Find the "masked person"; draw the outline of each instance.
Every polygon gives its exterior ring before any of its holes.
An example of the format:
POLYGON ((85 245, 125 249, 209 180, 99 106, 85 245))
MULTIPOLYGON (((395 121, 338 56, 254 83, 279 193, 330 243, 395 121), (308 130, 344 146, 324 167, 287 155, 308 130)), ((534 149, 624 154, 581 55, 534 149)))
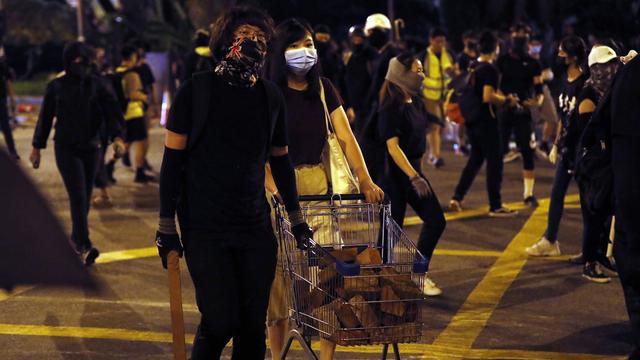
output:
POLYGON ((526 205, 534 207, 539 203, 534 195, 535 175, 534 150, 531 144, 533 128, 531 109, 541 106, 544 101, 542 71, 540 63, 529 55, 528 48, 530 28, 520 23, 513 26, 511 30, 511 42, 509 52, 499 57, 496 64, 502 75, 500 90, 505 94, 514 94, 521 102, 503 108, 500 117, 503 152, 507 155, 510 140, 513 133, 523 161, 523 200, 526 205))
POLYGON ((367 37, 369 43, 377 52, 377 56, 372 62, 372 79, 364 104, 367 113, 363 113, 362 129, 356 131, 359 135, 359 139, 367 166, 374 182, 379 183, 384 176, 386 164, 386 147, 378 131, 378 96, 384 82, 389 63, 392 58, 398 55, 400 51, 391 41, 391 22, 385 15, 377 13, 369 16, 366 21, 364 31, 367 37))
POLYGON ((588 77, 586 45, 580 37, 571 36, 562 40, 559 47, 558 56, 564 60, 567 65, 567 72, 564 77, 562 89, 558 99, 558 109, 561 119, 561 125, 558 129, 557 137, 549 154, 549 160, 556 165, 556 169, 549 208, 547 227, 545 234, 537 243, 527 248, 526 252, 532 256, 556 256, 561 255, 560 245, 557 236, 564 206, 564 199, 574 173, 576 156, 579 149, 579 142, 586 125, 585 121, 579 117, 578 110, 582 104, 578 102, 578 98, 581 94, 584 84, 588 77))
MULTIPOLYGON (((382 201, 384 195, 381 189, 372 181, 342 105, 342 101, 332 82, 319 74, 318 55, 310 26, 301 20, 291 19, 283 22, 276 29, 276 33, 270 50, 268 76, 281 88, 285 97, 288 119, 289 154, 296 173, 297 190, 300 195, 326 195, 331 189, 329 172, 322 160, 322 154, 327 142, 327 128, 334 132, 342 145, 342 150, 359 180, 359 191, 364 193, 367 201, 373 203, 382 201), (329 114, 326 118, 325 106, 329 114)), ((279 271, 273 285, 268 312, 269 334, 272 354, 275 359, 282 350, 288 315, 285 300, 284 275, 279 271)), ((324 246, 331 235, 320 219, 316 218, 313 222, 317 242, 324 246)), ((321 359, 332 359, 335 348, 335 344, 325 339, 321 339, 321 359)), ((273 194, 281 193, 279 186, 274 182, 271 176, 267 176, 266 183, 268 190, 273 194)))
MULTIPOLYGON (((464 47, 463 51, 457 56, 455 66, 456 70, 455 72, 457 77, 466 75, 471 67, 476 63, 478 56, 477 43, 477 39, 475 35, 472 31, 466 31, 462 36, 464 47)), ((469 155, 469 147, 467 142, 466 129, 464 124, 458 124, 458 131, 457 142, 454 146, 455 153, 457 154, 469 155)))
POLYGON ((363 118, 363 114, 367 112, 365 100, 372 80, 372 68, 373 62, 377 55, 377 51, 366 43, 366 39, 363 26, 354 25, 349 30, 349 39, 351 46, 351 54, 346 62, 344 74, 345 96, 349 105, 346 112, 354 130, 357 136, 362 126, 363 118))
MULTIPOLYGON (((389 171, 387 184, 390 190, 391 208, 392 216, 397 224, 403 224, 407 203, 411 206, 423 222, 417 245, 418 250, 430 261, 438 241, 444 231, 446 224, 443 211, 435 192, 421 170, 421 160, 426 150, 426 133, 429 125, 423 103, 420 97, 424 78, 422 64, 419 59, 409 54, 403 54, 391 60, 384 84, 380 93, 380 112, 379 119, 380 133, 386 142, 389 158, 389 171)), ((423 291, 426 296, 439 296, 442 292, 429 276, 425 277, 423 291)))
POLYGON ((210 34, 206 29, 199 29, 196 33, 193 45, 193 49, 187 54, 184 60, 184 72, 181 81, 184 82, 191 78, 193 74, 203 71, 209 71, 213 69, 214 65, 212 54, 209 48, 210 34))
POLYGON ((8 65, 4 53, 4 49, 0 44, 0 127, 3 133, 8 152, 14 159, 19 160, 20 158, 17 152, 10 122, 8 104, 7 100, 8 100, 12 111, 15 115, 16 107, 15 97, 13 91, 11 71, 8 65))
POLYGON ((438 169, 444 165, 444 161, 441 156, 441 138, 442 126, 445 124, 444 119, 444 102, 447 88, 452 78, 455 74, 455 63, 453 58, 446 48, 446 33, 441 28, 435 28, 430 31, 429 38, 429 47, 419 55, 423 60, 425 77, 423 91, 424 100, 427 111, 437 122, 431 127, 427 137, 429 145, 429 163, 438 169))
POLYGON ((462 211, 462 203, 484 161, 486 160, 486 186, 489 200, 490 210, 489 215, 493 217, 513 217, 518 213, 503 206, 501 195, 501 188, 503 173, 502 153, 500 146, 500 135, 498 123, 493 106, 515 104, 518 99, 511 95, 506 97, 498 92, 499 84, 499 72, 494 62, 499 52, 498 40, 492 32, 484 31, 479 38, 479 51, 480 55, 476 64, 472 67, 474 79, 474 94, 482 104, 475 119, 465 119, 465 123, 471 148, 469 158, 462 172, 453 197, 448 207, 452 211, 462 211))
POLYGON ((202 316, 195 338, 191 360, 218 359, 227 343, 233 338, 233 359, 263 359, 265 355, 265 324, 270 288, 274 278, 277 248, 264 188, 265 164, 269 160, 271 170, 292 224, 292 232, 302 248, 311 235, 311 229, 303 220, 298 200, 294 170, 289 159, 284 99, 277 85, 260 78, 272 31, 272 19, 262 11, 249 7, 232 7, 213 24, 210 49, 218 64, 213 72, 197 73, 181 87, 172 106, 166 128, 165 148, 160 177, 160 224, 155 240, 165 268, 168 254, 172 249, 181 253, 183 243, 187 264, 195 287, 197 304, 202 316), (182 245, 176 230, 175 221, 176 211, 180 222, 182 245))
POLYGON ((320 66, 322 76, 330 80, 332 83, 337 85, 341 83, 341 75, 343 71, 343 65, 341 57, 337 50, 337 45, 332 38, 330 28, 326 25, 317 25, 314 30, 314 41, 318 55, 318 62, 320 66))
POLYGON ((65 47, 63 55, 64 73, 48 84, 32 140, 33 149, 30 158, 33 168, 39 168, 41 159, 41 150, 46 148, 48 138, 53 125, 53 119, 56 117, 54 141, 56 164, 61 175, 69 197, 72 223, 72 231, 71 238, 75 249, 86 266, 92 265, 99 254, 98 248, 94 247, 89 237, 88 216, 94 179, 98 165, 100 141, 99 132, 103 122, 114 145, 115 153, 121 153, 125 150, 122 138, 121 118, 116 99, 100 80, 90 74, 91 51, 84 43, 74 42, 65 47))

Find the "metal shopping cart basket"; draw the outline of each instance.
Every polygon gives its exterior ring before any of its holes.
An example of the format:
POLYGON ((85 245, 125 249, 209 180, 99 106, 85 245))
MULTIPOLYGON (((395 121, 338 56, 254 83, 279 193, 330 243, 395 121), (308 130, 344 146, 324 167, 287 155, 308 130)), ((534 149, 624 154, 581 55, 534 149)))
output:
POLYGON ((342 346, 382 344, 382 355, 385 360, 389 345, 393 346, 396 359, 400 359, 397 344, 417 342, 421 339, 423 321, 421 311, 424 296, 422 291, 427 261, 391 217, 390 204, 370 204, 362 202, 364 195, 300 196, 304 217, 314 231, 314 239, 307 250, 299 250, 283 206, 276 204, 276 227, 282 252, 287 302, 290 317, 296 326, 290 331, 280 359, 285 358, 294 340, 298 341, 310 359, 318 359, 311 348, 311 338, 316 335, 342 346))

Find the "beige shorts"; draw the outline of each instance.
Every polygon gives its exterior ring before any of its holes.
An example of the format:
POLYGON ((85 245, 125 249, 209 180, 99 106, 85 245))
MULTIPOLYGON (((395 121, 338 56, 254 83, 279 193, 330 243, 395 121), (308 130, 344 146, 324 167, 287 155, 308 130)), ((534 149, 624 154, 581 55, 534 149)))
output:
MULTIPOLYGON (((279 243, 278 252, 278 258, 275 276, 271 290, 267 315, 267 322, 269 326, 273 325, 277 321, 284 320, 289 317, 286 296, 286 290, 287 282, 285 277, 283 265, 284 257, 284 247, 279 243)), ((296 183, 299 195, 323 195, 328 193, 328 182, 326 173, 322 165, 315 165, 311 166, 305 165, 295 168, 296 176, 296 183)), ((314 237, 318 242, 322 244, 322 239, 327 239, 329 227, 318 220, 317 222, 309 224, 314 230, 314 237)), ((272 208, 272 222, 274 218, 274 213, 272 208)))
POLYGON ((441 121, 444 121, 443 107, 444 105, 442 101, 426 99, 424 99, 425 107, 426 111, 441 121))

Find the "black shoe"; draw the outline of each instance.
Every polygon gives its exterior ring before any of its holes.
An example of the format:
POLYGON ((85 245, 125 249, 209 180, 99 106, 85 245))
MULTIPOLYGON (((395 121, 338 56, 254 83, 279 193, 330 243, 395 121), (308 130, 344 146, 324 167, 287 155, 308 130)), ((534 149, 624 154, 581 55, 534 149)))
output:
POLYGON ((490 210, 489 215, 490 217, 499 218, 505 218, 514 217, 518 215, 518 212, 514 210, 507 208, 503 206, 497 209, 494 209, 490 210))
POLYGON ((152 167, 146 159, 145 158, 143 166, 144 170, 149 171, 153 171, 153 168, 152 167))
POLYGON ((105 165, 105 169, 107 181, 113 184, 117 183, 117 181, 114 176, 115 167, 115 163, 114 161, 110 161, 105 165))
POLYGON ((444 160, 441 158, 437 158, 434 162, 434 167, 437 169, 442 168, 445 164, 444 160))
POLYGON ((530 196, 524 199, 524 203, 525 205, 530 207, 534 207, 534 208, 539 206, 539 203, 535 196, 530 196))
POLYGON ((618 275, 616 263, 614 258, 612 257, 602 256, 597 262, 610 272, 617 276, 618 275))
POLYGON ((98 257, 99 257, 100 253, 98 249, 94 247, 92 247, 83 250, 79 253, 81 260, 85 266, 89 267, 93 265, 98 257))
POLYGON ((154 181, 155 179, 154 177, 150 176, 145 173, 143 168, 139 168, 138 170, 137 168, 136 174, 134 180, 135 183, 146 184, 146 183, 154 181))
POLYGON ((132 166, 131 163, 130 156, 128 152, 126 152, 122 157, 122 161, 123 165, 127 167, 131 167, 132 166))
POLYGON ((582 276, 587 279, 595 283, 603 284, 611 282, 611 278, 604 274, 598 262, 589 262, 584 264, 582 276))
POLYGON ((570 257, 569 262, 575 265, 584 265, 586 262, 582 253, 580 253, 576 255, 570 257))

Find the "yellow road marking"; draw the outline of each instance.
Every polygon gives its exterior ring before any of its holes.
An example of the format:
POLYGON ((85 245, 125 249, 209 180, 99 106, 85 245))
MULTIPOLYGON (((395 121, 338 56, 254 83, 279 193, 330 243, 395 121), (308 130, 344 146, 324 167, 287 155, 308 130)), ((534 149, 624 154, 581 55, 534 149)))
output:
POLYGON ((155 247, 149 247, 116 251, 109 252, 103 253, 96 260, 96 264, 102 264, 114 262, 119 261, 123 261, 142 258, 150 257, 154 256, 158 256, 157 248, 155 247))
MULTIPOLYGON (((445 212, 445 218, 447 221, 451 221, 471 218, 488 216, 489 208, 487 207, 482 207, 478 208, 472 208, 463 210, 463 211, 454 213, 450 212, 445 212)), ((565 209, 580 209, 579 205, 574 204, 575 202, 579 202, 579 195, 575 194, 565 196, 565 209)), ((417 216, 405 217, 404 226, 417 225, 422 224, 422 220, 417 216)), ((527 209, 523 202, 505 203, 506 208, 507 207, 514 210, 520 210, 527 209)), ((541 207, 543 201, 548 205, 549 198, 540 199, 541 207)))
POLYGON ((502 252, 498 251, 471 250, 465 250, 443 249, 436 249, 434 253, 435 255, 446 256, 452 256, 475 257, 497 257, 501 256, 502 252))
MULTIPOLYGON (((0 334, 5 335, 60 337, 130 341, 135 342, 172 343, 172 333, 162 332, 109 328, 35 325, 0 324, 0 334)), ((521 350, 495 349, 465 349, 458 346, 448 346, 424 344, 399 344, 400 354, 410 354, 417 355, 422 354, 425 359, 434 359, 450 358, 454 356, 463 356, 470 359, 577 359, 583 360, 600 359, 619 359, 623 357, 572 353, 563 353, 521 350)), ((370 346, 348 347, 337 346, 337 352, 358 353, 381 353, 382 345, 372 345, 370 346)), ((319 341, 312 341, 313 350, 319 350, 319 341)), ((193 343, 193 335, 186 335, 187 343, 193 343)), ((295 341, 292 349, 297 350, 302 349, 295 341)))
POLYGON ((507 290, 521 271, 527 260, 527 254, 522 250, 528 245, 538 240, 546 226, 546 220, 548 201, 542 201, 540 205, 534 212, 521 230, 514 238, 470 295, 444 331, 440 333, 434 343, 436 345, 452 346, 470 349, 477 338, 485 327, 494 310, 507 290))

